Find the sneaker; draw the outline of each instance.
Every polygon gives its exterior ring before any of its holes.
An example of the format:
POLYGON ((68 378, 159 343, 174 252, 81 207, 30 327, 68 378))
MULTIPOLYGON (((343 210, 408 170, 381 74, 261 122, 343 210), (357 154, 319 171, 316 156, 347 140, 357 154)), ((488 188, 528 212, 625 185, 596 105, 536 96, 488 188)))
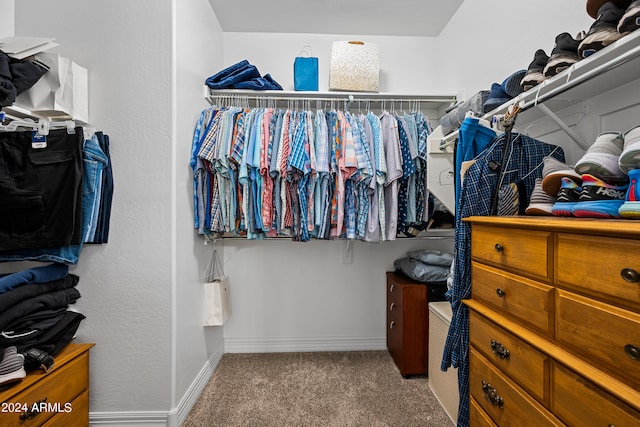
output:
POLYGON ((635 0, 629 5, 624 13, 617 26, 617 30, 621 35, 625 35, 636 30, 636 29, 640 28, 640 0, 635 0))
POLYGON ((564 176, 561 180, 561 187, 557 195, 556 201, 552 207, 552 214, 556 216, 573 216, 573 208, 578 202, 582 188, 574 181, 570 178, 564 176))
POLYGON ((523 91, 527 91, 541 83, 545 80, 543 72, 546 65, 549 59, 549 57, 544 50, 539 49, 535 52, 533 61, 529 65, 520 83, 522 87, 523 91))
POLYGON ((16 346, 6 347, 1 363, 0 361, 0 385, 2 385, 20 380, 26 376, 26 372, 24 368, 24 357, 17 352, 16 346))
POLYGON ((543 158, 542 185, 542 189, 548 194, 553 196, 557 195, 558 191, 560 190, 562 177, 569 177, 580 186, 581 180, 581 175, 576 172, 572 166, 569 166, 553 157, 548 156, 543 158))
POLYGON ((613 184, 623 184, 628 182, 628 176, 619 168, 619 158, 623 151, 624 139, 623 135, 619 132, 606 132, 599 135, 593 144, 576 164, 575 171, 582 175, 589 174, 613 184))
POLYGON ((619 159, 619 167, 623 172, 627 173, 631 170, 640 168, 640 124, 625 133, 624 138, 623 150, 619 159))
POLYGON ((548 216, 553 215, 552 210, 553 205, 556 201, 556 197, 548 194, 542 189, 542 178, 537 178, 530 197, 530 202, 525 211, 527 215, 538 215, 548 216))
POLYGON ((578 53, 578 49, 580 42, 572 37, 570 34, 565 32, 558 35, 555 40, 556 44, 552 51, 548 61, 543 72, 545 78, 549 78, 558 74, 571 66, 580 60, 578 53))
POLYGON ((572 212, 574 216, 579 217, 602 218, 620 218, 619 209, 624 202, 628 188, 628 184, 620 185, 613 185, 591 175, 585 174, 582 178, 582 190, 579 198, 579 202, 574 205, 572 212))
POLYGON ((625 9, 619 7, 611 1, 605 3, 599 8, 597 18, 590 28, 585 37, 580 43, 578 49, 578 53, 581 58, 585 58, 600 50, 621 38, 622 36, 618 31, 617 27, 620 20, 625 12, 625 9))
POLYGON ((640 179, 640 169, 634 169, 629 171, 630 183, 626 194, 624 203, 620 206, 619 211, 620 217, 632 219, 640 219, 640 187, 638 183, 640 179))

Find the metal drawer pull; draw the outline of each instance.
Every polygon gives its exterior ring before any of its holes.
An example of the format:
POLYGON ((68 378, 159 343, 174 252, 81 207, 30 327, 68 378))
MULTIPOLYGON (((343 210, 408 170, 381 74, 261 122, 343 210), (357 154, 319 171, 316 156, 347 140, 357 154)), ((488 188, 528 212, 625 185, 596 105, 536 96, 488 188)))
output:
POLYGON ((498 358, 508 360, 510 357, 510 351, 504 347, 504 345, 492 339, 491 342, 491 347, 493 352, 498 358))
POLYGON ((499 253, 503 252, 504 249, 502 245, 497 243, 494 247, 496 252, 500 252, 499 253))
POLYGON ((393 329, 395 325, 395 321, 391 321, 389 325, 389 329, 393 329))
POLYGON ((40 400, 35 402, 31 405, 30 405, 28 410, 20 414, 20 419, 21 423, 23 422, 34 418, 41 413, 40 409, 39 408, 44 404, 47 402, 47 397, 44 397, 44 398, 40 400))
POLYGON ((502 397, 498 395, 498 394, 494 387, 482 380, 482 388, 485 398, 494 406, 501 408, 503 408, 504 402, 502 397))
POLYGON ((624 348, 627 355, 629 357, 634 360, 640 361, 640 348, 631 344, 627 344, 624 348))
POLYGON ((389 307, 389 310, 392 311, 393 311, 395 307, 395 303, 392 302, 389 307))
POLYGON ((395 285, 393 284, 391 284, 389 290, 390 293, 393 292, 395 285))
POLYGON ((501 298, 505 296, 507 294, 504 291, 499 288, 495 290, 497 291, 496 292, 497 296, 501 298))
POLYGON ((621 270, 621 277, 626 281, 630 283, 636 283, 640 282, 640 273, 633 269, 630 269, 626 268, 621 270))

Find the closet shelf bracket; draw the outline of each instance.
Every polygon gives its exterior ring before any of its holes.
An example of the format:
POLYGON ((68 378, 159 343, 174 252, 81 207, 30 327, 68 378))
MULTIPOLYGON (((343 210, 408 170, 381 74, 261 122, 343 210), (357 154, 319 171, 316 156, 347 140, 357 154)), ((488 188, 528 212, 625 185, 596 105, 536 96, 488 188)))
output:
POLYGON ((537 108, 541 111, 558 125, 573 141, 579 145, 582 149, 587 150, 589 146, 578 134, 565 123, 549 108, 543 104, 538 104, 537 108))

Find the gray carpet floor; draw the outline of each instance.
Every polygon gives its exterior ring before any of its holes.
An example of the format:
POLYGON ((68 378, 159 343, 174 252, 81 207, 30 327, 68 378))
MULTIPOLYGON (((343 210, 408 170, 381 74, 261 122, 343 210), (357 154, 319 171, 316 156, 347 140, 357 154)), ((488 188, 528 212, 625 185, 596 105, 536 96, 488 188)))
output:
POLYGON ((184 422, 183 427, 215 426, 220 427, 243 426, 269 427, 296 426, 340 427, 349 426, 450 427, 454 425, 429 389, 426 376, 402 377, 387 351, 355 351, 343 352, 225 354, 199 399, 184 422))

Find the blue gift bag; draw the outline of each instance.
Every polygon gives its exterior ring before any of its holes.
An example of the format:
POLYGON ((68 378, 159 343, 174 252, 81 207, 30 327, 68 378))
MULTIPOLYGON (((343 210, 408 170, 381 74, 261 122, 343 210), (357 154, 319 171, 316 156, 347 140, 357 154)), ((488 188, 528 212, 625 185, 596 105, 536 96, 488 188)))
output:
POLYGON ((318 91, 318 58, 311 56, 310 47, 306 46, 295 59, 294 62, 294 89, 297 91, 318 91))

